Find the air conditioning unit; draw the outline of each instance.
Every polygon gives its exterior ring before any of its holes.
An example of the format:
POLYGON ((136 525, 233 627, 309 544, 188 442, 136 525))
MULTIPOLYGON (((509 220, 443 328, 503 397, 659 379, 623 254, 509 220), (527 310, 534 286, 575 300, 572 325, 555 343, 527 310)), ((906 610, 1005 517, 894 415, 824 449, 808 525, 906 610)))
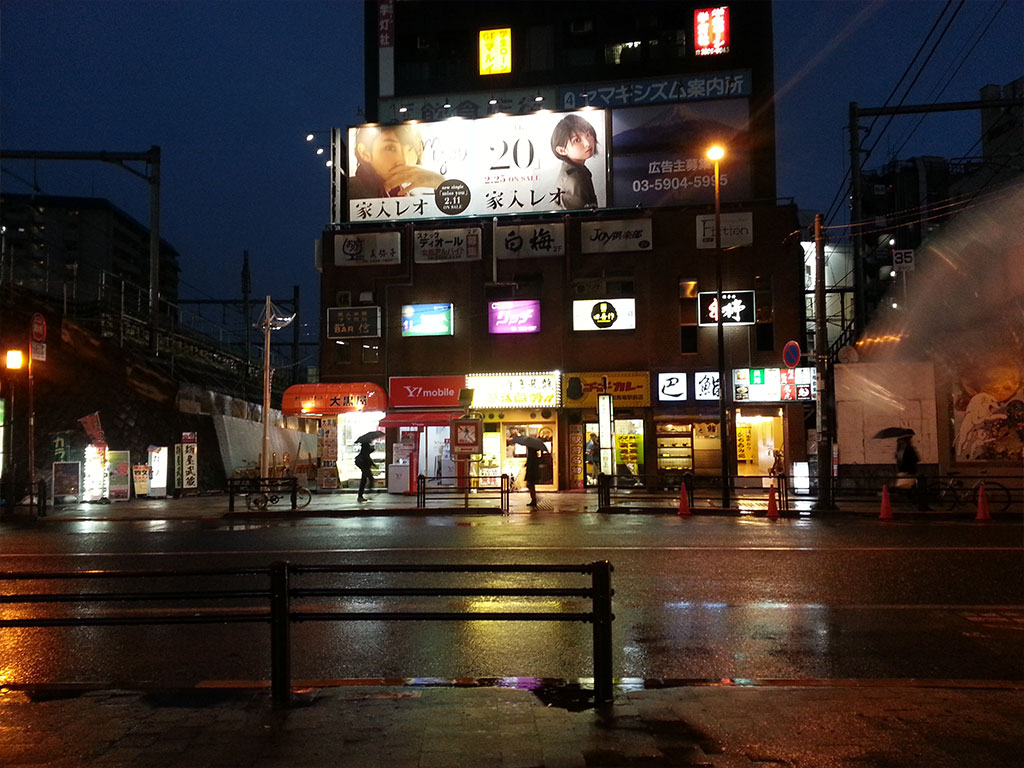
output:
POLYGON ((572 284, 573 293, 578 296, 587 296, 600 297, 604 292, 604 280, 601 278, 585 278, 574 280, 572 284))

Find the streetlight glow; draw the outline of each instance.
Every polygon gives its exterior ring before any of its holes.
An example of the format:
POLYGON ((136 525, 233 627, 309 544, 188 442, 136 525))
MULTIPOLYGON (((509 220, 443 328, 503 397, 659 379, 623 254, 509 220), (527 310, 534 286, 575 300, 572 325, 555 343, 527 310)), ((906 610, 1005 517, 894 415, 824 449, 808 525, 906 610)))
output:
POLYGON ((706 153, 707 157, 712 160, 717 162, 725 156, 725 152, 724 148, 718 145, 714 145, 709 147, 706 153))
POLYGON ((722 268, 723 254, 721 239, 720 161, 725 155, 725 149, 720 145, 714 144, 707 149, 706 156, 714 162, 714 209, 715 255, 716 316, 717 334, 717 359, 719 383, 719 442, 721 477, 721 507, 726 510, 730 505, 730 479, 731 459, 730 454, 728 401, 730 389, 726 369, 724 328, 722 316, 723 282, 722 268))
POLYGON ((19 369, 23 367, 24 363, 24 357, 22 351, 17 349, 12 349, 6 351, 6 369, 19 369))

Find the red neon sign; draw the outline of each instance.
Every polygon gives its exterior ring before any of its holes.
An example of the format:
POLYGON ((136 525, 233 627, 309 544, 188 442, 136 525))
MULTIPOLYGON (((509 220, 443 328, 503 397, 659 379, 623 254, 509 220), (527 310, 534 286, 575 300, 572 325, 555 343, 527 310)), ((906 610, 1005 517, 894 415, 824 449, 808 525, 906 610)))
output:
POLYGON ((716 7, 718 8, 699 9, 694 12, 694 36, 695 54, 699 56, 729 53, 730 39, 729 6, 716 7))

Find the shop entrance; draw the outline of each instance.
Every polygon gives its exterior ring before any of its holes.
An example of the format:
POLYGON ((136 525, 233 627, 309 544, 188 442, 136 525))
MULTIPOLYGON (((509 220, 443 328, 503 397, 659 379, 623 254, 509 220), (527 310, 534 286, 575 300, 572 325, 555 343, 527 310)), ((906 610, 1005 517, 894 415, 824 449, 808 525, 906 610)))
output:
MULTIPOLYGON (((631 478, 636 482, 641 482, 645 471, 644 436, 644 423, 642 419, 614 419, 614 453, 615 475, 620 479, 620 483, 628 483, 631 478)), ((585 446, 584 455, 587 486, 595 485, 600 468, 594 465, 585 446)), ((597 436, 599 432, 597 421, 587 421, 584 426, 584 435, 588 444, 591 440, 591 435, 597 436)))
POLYGON ((557 490, 557 424, 553 416, 549 421, 530 418, 533 412, 511 412, 502 415, 502 420, 493 420, 485 415, 483 429, 483 453, 479 462, 473 462, 471 472, 480 478, 480 482, 497 484, 502 473, 509 475, 513 489, 525 489, 524 475, 527 447, 513 441, 516 436, 527 436, 539 439, 548 449, 541 456, 540 468, 541 478, 537 486, 538 490, 550 491, 557 490))
POLYGON ((755 413, 745 409, 735 411, 737 474, 741 476, 769 476, 778 456, 780 462, 779 471, 784 471, 782 460, 784 447, 782 411, 755 413))

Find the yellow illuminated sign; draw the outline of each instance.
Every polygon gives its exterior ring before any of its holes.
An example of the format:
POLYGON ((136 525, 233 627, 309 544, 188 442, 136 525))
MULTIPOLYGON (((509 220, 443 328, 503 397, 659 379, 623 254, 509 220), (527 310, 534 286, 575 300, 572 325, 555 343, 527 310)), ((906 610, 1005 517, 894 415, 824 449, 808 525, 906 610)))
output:
POLYGON ((502 28, 501 29, 481 30, 479 34, 479 59, 480 75, 486 75, 508 73, 512 72, 511 63, 511 28, 502 28))

